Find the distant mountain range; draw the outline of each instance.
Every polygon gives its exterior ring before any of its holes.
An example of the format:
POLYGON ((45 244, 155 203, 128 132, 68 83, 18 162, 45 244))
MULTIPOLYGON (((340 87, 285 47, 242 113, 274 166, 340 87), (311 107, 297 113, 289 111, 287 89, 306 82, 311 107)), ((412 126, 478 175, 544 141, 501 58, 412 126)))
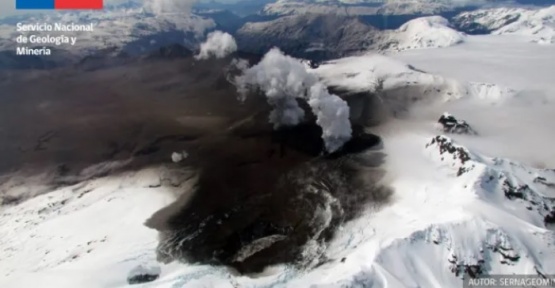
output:
POLYGON ((553 3, 547 0, 485 0, 463 1, 441 0, 417 0, 413 1, 401 0, 294 0, 279 0, 266 5, 261 13, 273 15, 283 15, 312 13, 348 15, 410 15, 414 14, 427 15, 442 13, 453 11, 476 9, 477 7, 501 5, 547 5, 553 3))
MULTIPOLYGON (((362 0, 344 1, 281 0, 261 2, 244 1, 233 4, 225 4, 214 2, 202 2, 195 7, 193 14, 175 13, 154 13, 133 1, 107 7, 103 13, 81 12, 70 12, 11 17, 0 19, 0 60, 3 69, 20 68, 51 68, 75 62, 83 58, 92 59, 122 55, 137 56, 152 53, 165 46, 178 44, 194 52, 209 31, 222 30, 236 36, 240 50, 250 53, 263 54, 275 45, 293 56, 316 60, 323 60, 345 56, 367 51, 394 51, 412 49, 445 47, 463 42, 466 34, 512 34, 530 37, 530 41, 545 44, 555 43, 555 8, 508 7, 496 7, 508 1, 500 0, 486 0, 475 2, 468 6, 445 0, 401 1, 362 0), (56 56, 45 59, 34 56, 14 58, 17 33, 14 29, 15 22, 35 23, 44 21, 86 23, 95 22, 95 33, 74 33, 78 38, 76 45, 51 47, 56 51, 56 56)), ((524 3, 541 4, 546 1, 518 1, 524 3)))
POLYGON ((504 8, 484 9, 463 13, 454 18, 453 24, 459 29, 468 33, 479 34, 491 33, 501 35, 519 35, 532 37, 532 41, 542 44, 551 44, 555 43, 555 6, 551 6, 543 9, 515 8, 504 8))

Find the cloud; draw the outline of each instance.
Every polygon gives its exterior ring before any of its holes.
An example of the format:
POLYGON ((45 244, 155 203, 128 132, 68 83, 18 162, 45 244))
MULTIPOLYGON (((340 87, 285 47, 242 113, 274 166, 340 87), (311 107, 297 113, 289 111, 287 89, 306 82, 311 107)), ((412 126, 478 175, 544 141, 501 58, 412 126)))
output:
POLYGON ((200 53, 195 57, 198 59, 207 59, 211 57, 223 58, 236 51, 237 49, 237 44, 234 38, 230 34, 223 32, 219 31, 215 31, 208 34, 207 40, 201 44, 200 49, 200 53))
POLYGON ((333 152, 341 148, 343 144, 351 138, 352 131, 349 118, 349 107, 346 102, 337 96, 329 93, 326 87, 321 83, 317 83, 310 88, 310 98, 308 102, 317 118, 317 124, 323 129, 323 133, 322 137, 325 143, 327 151, 333 152))
POLYGON ((198 1, 194 0, 144 0, 144 4, 143 6, 146 10, 155 14, 169 14, 182 13, 187 14, 191 12, 191 7, 198 1))
POLYGON ((306 66, 299 60, 283 54, 279 49, 275 48, 268 52, 258 64, 245 70, 243 74, 234 79, 240 93, 245 96, 249 91, 262 90, 273 109, 270 114, 269 121, 277 128, 284 126, 293 126, 298 124, 305 118, 304 110, 299 106, 298 99, 306 100, 317 119, 317 123, 323 130, 322 138, 328 152, 334 152, 350 139, 352 131, 349 118, 349 108, 346 102, 337 96, 329 93, 325 85, 321 83, 317 77, 308 71, 306 66))

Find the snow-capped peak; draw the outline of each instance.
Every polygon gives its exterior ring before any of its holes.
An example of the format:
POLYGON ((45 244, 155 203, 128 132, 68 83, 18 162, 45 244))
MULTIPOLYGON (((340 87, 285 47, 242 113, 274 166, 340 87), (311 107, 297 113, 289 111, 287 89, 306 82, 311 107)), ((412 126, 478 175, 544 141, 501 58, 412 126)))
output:
POLYGON ((325 14, 352 15, 427 15, 436 14, 447 11, 451 11, 457 8, 471 4, 476 5, 486 4, 488 0, 463 1, 441 0, 412 0, 408 1, 404 0, 280 0, 273 3, 267 4, 263 10, 264 14, 283 15, 312 13, 325 14))
POLYGON ((397 31, 395 39, 397 39, 398 43, 396 48, 399 50, 426 48, 437 48, 446 47, 458 44, 464 41, 465 37, 464 33, 459 32, 451 28, 448 20, 440 16, 431 16, 414 19, 402 25, 397 31))

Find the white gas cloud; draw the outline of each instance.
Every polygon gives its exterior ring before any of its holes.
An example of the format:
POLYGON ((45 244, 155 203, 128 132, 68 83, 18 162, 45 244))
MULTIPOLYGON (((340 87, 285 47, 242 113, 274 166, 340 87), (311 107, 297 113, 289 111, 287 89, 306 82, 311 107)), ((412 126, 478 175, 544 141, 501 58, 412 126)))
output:
POLYGON ((346 102, 337 96, 329 93, 325 85, 321 83, 317 83, 310 88, 310 98, 308 102, 317 118, 317 124, 322 128, 323 132, 322 137, 326 146, 327 151, 331 152, 341 148, 343 144, 351 138, 352 131, 349 118, 349 107, 346 102))
POLYGON ((215 31, 208 34, 207 39, 200 47, 200 53, 195 57, 198 59, 207 59, 211 57, 223 58, 236 51, 237 49, 237 44, 233 36, 227 33, 220 31, 215 31))
POLYGON ((352 131, 349 118, 349 108, 345 101, 335 95, 329 93, 326 88, 315 75, 307 71, 307 67, 299 60, 283 54, 279 49, 275 48, 268 52, 258 64, 245 70, 243 74, 234 79, 239 91, 242 95, 254 90, 262 90, 273 109, 270 114, 269 121, 277 128, 284 126, 293 126, 298 124, 303 120, 305 111, 298 104, 298 99, 306 100, 317 119, 317 123, 323 130, 323 138, 327 152, 334 152, 350 139, 352 131))

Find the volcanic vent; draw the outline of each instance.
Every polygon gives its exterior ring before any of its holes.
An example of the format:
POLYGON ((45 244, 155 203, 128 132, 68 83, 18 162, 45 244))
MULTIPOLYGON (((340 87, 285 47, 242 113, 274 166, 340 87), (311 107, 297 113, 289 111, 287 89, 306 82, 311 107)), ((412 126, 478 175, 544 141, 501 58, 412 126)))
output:
POLYGON ((265 104, 261 111, 238 122, 229 129, 208 137, 196 140, 188 150, 189 157, 179 163, 197 172, 190 189, 184 192, 175 203, 157 212, 147 221, 146 225, 160 231, 160 241, 157 249, 158 259, 163 262, 180 261, 184 262, 232 266, 242 273, 259 272, 269 265, 284 263, 292 263, 301 267, 309 267, 326 261, 324 254, 326 244, 334 235, 338 227, 357 216, 362 210, 372 206, 379 206, 387 201, 391 193, 387 187, 378 184, 384 173, 380 168, 385 156, 380 150, 380 137, 364 132, 363 127, 353 126, 351 137, 340 149, 330 153, 323 137, 323 129, 317 123, 317 117, 312 112, 308 103, 302 99, 295 99, 305 116, 303 121, 294 126, 283 126, 276 129, 272 123, 268 123, 268 116, 275 107, 265 104))

